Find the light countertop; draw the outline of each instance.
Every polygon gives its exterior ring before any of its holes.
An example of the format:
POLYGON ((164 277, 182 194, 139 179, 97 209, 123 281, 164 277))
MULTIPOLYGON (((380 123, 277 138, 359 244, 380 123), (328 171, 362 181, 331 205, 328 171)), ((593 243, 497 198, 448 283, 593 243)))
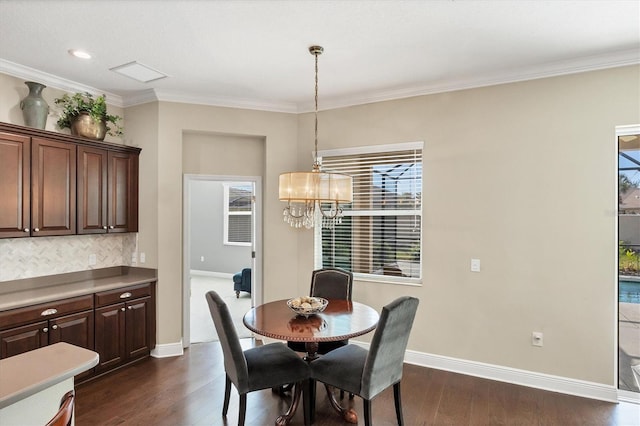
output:
POLYGON ((97 353, 87 349, 61 342, 0 360, 0 409, 8 406, 89 369, 97 365, 99 358, 97 353))
POLYGON ((66 298, 80 296, 127 286, 151 282, 157 280, 157 271, 153 269, 122 266, 116 267, 47 276, 0 282, 0 311, 8 310, 66 298))

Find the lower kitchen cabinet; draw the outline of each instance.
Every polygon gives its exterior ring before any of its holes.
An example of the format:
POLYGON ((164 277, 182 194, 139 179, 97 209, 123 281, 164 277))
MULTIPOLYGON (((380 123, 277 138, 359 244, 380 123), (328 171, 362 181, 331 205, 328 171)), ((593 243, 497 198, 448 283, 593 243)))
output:
POLYGON ((96 351, 99 355, 99 364, 93 369, 76 376, 76 381, 83 381, 148 356, 155 345, 155 281, 141 284, 30 306, 0 312, 0 359, 16 355, 54 343, 65 342, 96 351))
POLYGON ((99 362, 96 368, 96 373, 100 373, 148 356, 155 345, 155 299, 154 294, 155 288, 151 283, 99 293, 96 293, 95 326, 95 350, 100 356, 99 362))
POLYGON ((93 350, 94 346, 94 322, 93 299, 92 295, 88 295, 2 312, 0 314, 3 326, 0 332, 0 359, 5 358, 58 342, 65 342, 93 350))

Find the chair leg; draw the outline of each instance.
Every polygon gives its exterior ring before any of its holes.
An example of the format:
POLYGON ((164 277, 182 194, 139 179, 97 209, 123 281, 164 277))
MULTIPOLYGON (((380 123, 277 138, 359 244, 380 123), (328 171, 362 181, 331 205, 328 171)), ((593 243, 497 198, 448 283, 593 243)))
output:
POLYGON ((239 298, 240 291, 236 291, 236 298, 239 298))
POLYGON ((240 395, 240 404, 239 411, 238 426, 244 426, 245 422, 246 411, 247 395, 246 393, 240 395))
POLYGON ((227 415, 230 398, 231 387, 231 383, 232 383, 228 375, 226 375, 225 392, 223 406, 222 415, 225 416, 227 415))
POLYGON ((400 382, 399 382, 395 384, 394 385, 394 396, 396 413, 397 421, 399 426, 403 426, 403 418, 401 402, 401 395, 400 382))
POLYGON ((371 424, 371 401, 363 398, 363 407, 365 423, 365 426, 370 426, 371 424))

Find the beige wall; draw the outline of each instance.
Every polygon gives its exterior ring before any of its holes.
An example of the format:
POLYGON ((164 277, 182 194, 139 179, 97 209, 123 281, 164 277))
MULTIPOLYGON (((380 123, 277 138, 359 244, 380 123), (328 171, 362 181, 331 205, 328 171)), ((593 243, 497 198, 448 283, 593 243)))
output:
MULTIPOLYGON (((220 134, 244 136, 264 139, 263 192, 263 237, 264 247, 263 270, 264 296, 266 300, 286 298, 292 293, 291 286, 297 285, 291 276, 297 276, 297 265, 289 260, 296 258, 297 248, 296 234, 290 232, 284 225, 277 193, 278 176, 281 171, 295 167, 297 158, 296 141, 297 117, 291 114, 276 113, 161 102, 158 117, 159 129, 157 142, 158 200, 151 215, 157 214, 158 224, 157 258, 153 261, 158 265, 159 287, 158 298, 159 308, 158 343, 172 343, 180 340, 182 331, 182 204, 183 146, 184 138, 193 139, 193 134, 220 134), (279 283, 287 283, 284 287, 279 283)), ((234 174, 234 168, 225 167, 220 174, 234 174)), ((147 236, 140 230, 140 245, 144 244, 147 236)), ((251 150, 253 144, 249 144, 246 149, 251 150)), ((261 174, 259 170, 252 175, 261 174)))
MULTIPOLYGON (((320 149, 424 140, 423 284, 420 288, 356 281, 353 298, 378 308, 403 293, 421 298, 421 302, 409 345, 410 350, 595 382, 615 386, 615 254, 616 164, 615 125, 640 123, 638 66, 614 69, 372 104, 320 112, 320 149), (530 337, 533 330, 545 332, 544 348, 531 347, 530 337), (471 257, 482 259, 482 273, 468 272, 471 257)), ((264 138, 263 193, 264 299, 276 300, 307 292, 312 264, 312 232, 289 229, 282 221, 282 205, 277 198, 277 178, 282 171, 310 169, 313 140, 312 116, 160 102, 126 109, 126 142, 142 147, 139 249, 147 253, 147 267, 158 267, 158 343, 175 343, 181 339, 182 301, 182 174, 184 133, 196 132, 264 138)), ((4 101, 16 102, 20 96, 5 96, 6 78, 0 75, 0 120, 19 123, 4 101)))
MULTIPOLYGON (((416 295, 421 301, 409 347, 416 351, 614 385, 616 318, 615 314, 616 240, 616 157, 615 126, 640 122, 639 67, 635 66, 413 98, 322 112, 320 149, 423 140, 424 144, 423 249, 423 286, 414 287, 358 282, 354 283, 354 299, 379 307, 401 294, 416 295), (544 332, 544 348, 531 347, 531 331, 544 332), (468 271, 471 257, 482 261, 482 273, 468 271)), ((313 265, 311 232, 300 236, 299 279, 306 280, 313 265)), ((300 142, 312 147, 312 116, 301 117, 300 142)), ((301 165, 308 161, 299 149, 301 165)))

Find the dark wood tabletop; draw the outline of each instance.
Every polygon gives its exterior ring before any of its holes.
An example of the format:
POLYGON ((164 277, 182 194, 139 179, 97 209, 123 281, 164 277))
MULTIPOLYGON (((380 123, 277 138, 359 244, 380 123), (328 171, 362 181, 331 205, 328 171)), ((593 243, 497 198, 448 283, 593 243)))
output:
MULTIPOLYGON (((243 321, 246 327, 255 333, 271 338, 293 342, 304 342, 306 351, 305 361, 311 362, 316 359, 319 343, 345 340, 365 334, 375 329, 380 316, 376 310, 364 304, 342 299, 329 299, 326 308, 322 312, 305 317, 297 314, 288 307, 287 300, 280 300, 271 302, 252 308, 245 314, 243 321)), ((343 408, 335 398, 330 390, 329 386, 325 385, 331 406, 348 422, 357 423, 357 416, 354 411, 343 408)), ((281 426, 288 425, 299 404, 301 396, 301 389, 297 385, 292 402, 287 412, 276 419, 276 425, 281 426)), ((315 400, 315 382, 305 392, 310 392, 310 400, 315 400)))
POLYGON ((375 329, 379 318, 378 312, 369 306, 356 302, 338 299, 329 299, 329 303, 323 312, 306 317, 298 315, 287 306, 287 300, 278 300, 254 307, 245 314, 243 321, 246 327, 257 334, 276 339, 289 341, 308 342, 325 342, 345 340, 365 334, 375 329))

